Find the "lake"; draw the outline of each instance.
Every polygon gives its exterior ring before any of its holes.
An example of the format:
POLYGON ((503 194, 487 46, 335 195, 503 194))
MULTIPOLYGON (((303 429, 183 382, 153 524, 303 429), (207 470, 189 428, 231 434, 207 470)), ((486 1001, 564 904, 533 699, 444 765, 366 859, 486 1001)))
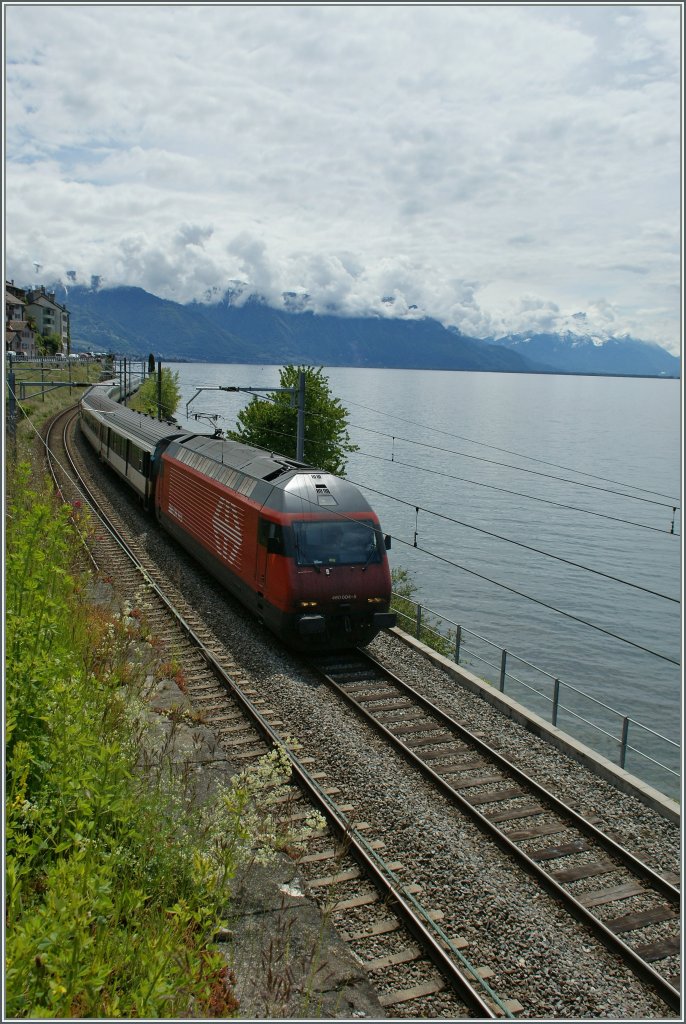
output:
MULTIPOLYGON (((681 732, 681 650, 680 382, 673 380, 347 368, 324 368, 332 391, 348 410, 350 439, 361 449, 348 457, 347 477, 361 487, 380 517, 383 531, 392 535, 391 566, 406 568, 417 588, 416 599, 433 611, 534 665, 677 742, 681 732)), ((218 416, 218 426, 230 429, 250 395, 196 390, 221 386, 274 387, 279 385, 279 367, 217 364, 167 364, 179 374, 182 396, 177 418, 193 429, 208 433, 210 422, 185 418, 186 403, 193 399, 189 412, 218 416)), ((679 785, 640 760, 626 767, 674 796, 679 785)), ((515 676, 549 693, 551 683, 517 663, 515 676)), ((528 700, 514 690, 511 694, 550 719, 549 704, 528 700)), ((464 655, 483 646, 465 633, 464 655)), ((618 736, 617 717, 610 716, 609 732, 618 736)), ((616 760, 616 745, 609 741, 607 755, 616 760)), ((653 755, 672 765, 663 748, 653 755)))

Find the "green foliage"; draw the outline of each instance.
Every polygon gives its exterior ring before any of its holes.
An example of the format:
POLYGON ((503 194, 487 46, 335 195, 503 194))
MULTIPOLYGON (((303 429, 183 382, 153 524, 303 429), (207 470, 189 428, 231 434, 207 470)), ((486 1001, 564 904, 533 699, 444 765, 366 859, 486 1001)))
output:
POLYGON ((243 773, 211 803, 198 808, 172 771, 141 774, 144 707, 132 691, 127 619, 112 618, 84 601, 80 582, 70 570, 70 553, 77 541, 67 507, 56 508, 50 498, 31 486, 29 466, 21 463, 8 477, 6 565, 6 1009, 8 1017, 146 1017, 151 1019, 234 1015, 237 1009, 224 960, 211 944, 238 866, 304 839, 308 829, 295 831, 280 823, 281 800, 290 769, 282 751, 270 756, 255 771, 243 773))
MULTIPOLYGON (((333 397, 321 367, 287 365, 280 370, 280 386, 298 388, 300 371, 305 372, 305 423, 304 458, 309 464, 338 475, 345 473, 346 454, 358 450, 358 446, 351 443, 347 428, 347 412, 338 399, 333 397)), ((292 458, 296 458, 297 407, 291 404, 290 395, 278 393, 270 402, 255 398, 238 415, 238 429, 229 435, 236 440, 292 458)))
MULTIPOLYGON (((178 371, 173 371, 163 366, 161 373, 161 415, 163 419, 170 419, 174 414, 178 406, 181 396, 178 371)), ((158 416, 158 378, 156 374, 147 377, 130 402, 130 406, 136 410, 154 416, 158 416)))
POLYGON ((41 353, 50 356, 61 350, 62 344, 62 339, 60 335, 54 332, 44 335, 37 334, 36 339, 38 348, 41 353))
POLYGON ((416 604, 414 599, 418 588, 410 576, 409 570, 402 567, 395 567, 391 569, 392 585, 392 602, 391 607, 402 616, 403 624, 402 628, 409 632, 408 623, 416 619, 416 604))
MULTIPOLYGON (((28 390, 27 397, 20 404, 17 400, 17 438, 35 438, 35 430, 59 410, 78 401, 83 392, 81 388, 54 388, 46 392, 39 386, 28 390)), ((110 364, 93 361, 70 360, 64 365, 37 368, 33 362, 28 363, 18 362, 12 365, 15 395, 19 395, 21 383, 43 378, 45 389, 50 389, 52 384, 59 382, 93 382, 111 375, 112 369, 110 364)))

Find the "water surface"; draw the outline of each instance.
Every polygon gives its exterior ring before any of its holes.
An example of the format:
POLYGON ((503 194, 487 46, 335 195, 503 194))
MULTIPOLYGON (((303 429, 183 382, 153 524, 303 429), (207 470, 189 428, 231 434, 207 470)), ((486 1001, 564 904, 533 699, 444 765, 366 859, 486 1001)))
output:
MULTIPOLYGON (((680 382, 668 380, 348 368, 325 368, 332 391, 348 409, 351 438, 361 449, 348 457, 347 477, 362 487, 393 539, 390 564, 410 570, 421 603, 674 740, 680 739, 680 669, 674 662, 680 659, 681 622, 680 597, 680 382)), ((170 364, 178 372, 183 395, 178 417, 195 429, 210 430, 208 421, 185 421, 186 404, 201 386, 273 387, 279 384, 279 367, 217 364, 170 364)), ((194 397, 189 412, 219 415, 219 425, 229 429, 250 396, 211 390, 194 397)), ((665 790, 663 773, 651 779, 665 790)))

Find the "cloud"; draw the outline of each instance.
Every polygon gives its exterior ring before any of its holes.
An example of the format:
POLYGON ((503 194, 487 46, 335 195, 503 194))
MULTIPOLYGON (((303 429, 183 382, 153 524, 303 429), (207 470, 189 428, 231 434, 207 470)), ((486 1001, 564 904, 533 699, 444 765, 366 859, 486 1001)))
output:
POLYGON ((241 275, 245 277, 254 291, 265 299, 278 302, 283 291, 275 277, 275 272, 267 255, 267 246, 263 240, 253 237, 247 232, 243 232, 231 241, 227 247, 228 252, 238 257, 241 275))
POLYGON ((680 333, 678 295, 680 168, 679 10, 663 7, 538 7, 506 5, 494 12, 478 5, 378 6, 141 5, 45 5, 37 34, 31 5, 6 8, 6 245, 8 270, 17 278, 31 273, 34 258, 57 273, 72 268, 174 297, 196 298, 239 277, 276 304, 285 290, 307 293, 315 308, 394 315, 431 315, 482 336, 510 314, 520 323, 527 310, 516 305, 523 295, 543 296, 544 307, 527 311, 545 320, 548 303, 573 312, 600 294, 644 337, 678 348, 680 333), (107 39, 106 60, 93 38, 107 39))
POLYGON ((203 248, 205 242, 211 238, 213 233, 213 228, 209 226, 202 226, 194 224, 183 224, 179 229, 175 241, 179 247, 184 248, 191 246, 196 246, 203 248))

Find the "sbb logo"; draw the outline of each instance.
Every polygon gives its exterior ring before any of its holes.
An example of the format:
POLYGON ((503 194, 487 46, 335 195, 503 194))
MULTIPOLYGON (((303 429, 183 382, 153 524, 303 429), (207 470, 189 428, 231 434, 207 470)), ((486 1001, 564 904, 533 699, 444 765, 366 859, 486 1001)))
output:
POLYGON ((239 568, 241 549, 243 538, 242 528, 243 522, 243 510, 226 498, 221 498, 217 504, 212 521, 215 543, 218 554, 234 568, 239 568))

